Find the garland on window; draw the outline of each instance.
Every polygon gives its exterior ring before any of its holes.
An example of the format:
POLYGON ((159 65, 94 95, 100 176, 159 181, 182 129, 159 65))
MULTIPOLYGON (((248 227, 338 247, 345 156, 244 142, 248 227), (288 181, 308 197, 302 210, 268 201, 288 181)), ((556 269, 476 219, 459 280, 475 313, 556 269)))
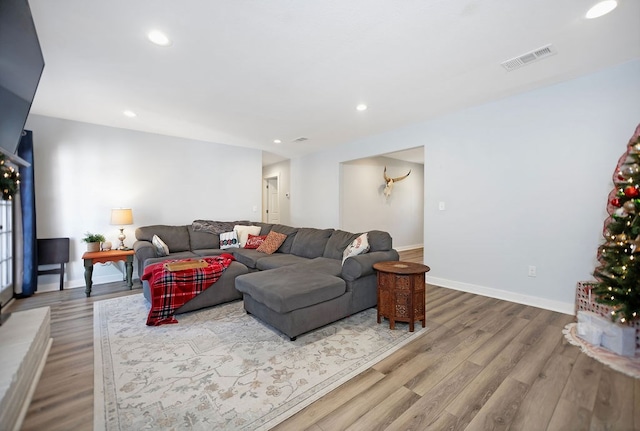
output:
POLYGON ((20 176, 18 171, 12 166, 5 162, 5 155, 0 152, 0 190, 2 193, 2 200, 11 200, 17 191, 20 183, 19 178, 20 176))

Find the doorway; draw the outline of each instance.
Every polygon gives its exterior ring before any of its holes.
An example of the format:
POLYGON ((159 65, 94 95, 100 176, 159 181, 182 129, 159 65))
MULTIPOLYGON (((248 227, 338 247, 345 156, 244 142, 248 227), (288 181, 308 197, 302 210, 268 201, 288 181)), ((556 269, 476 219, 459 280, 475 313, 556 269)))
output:
POLYGON ((424 235, 424 159, 424 147, 417 147, 395 152, 342 162, 340 176, 340 228, 347 231, 360 232, 375 229, 386 231, 392 235, 394 248, 399 251, 422 248, 424 235), (407 177, 397 182, 389 196, 385 195, 385 167, 388 177, 397 178, 410 173, 407 177))
POLYGON ((263 222, 274 224, 280 224, 280 208, 279 204, 280 200, 279 193, 279 177, 277 176, 264 178, 263 202, 264 202, 263 222))

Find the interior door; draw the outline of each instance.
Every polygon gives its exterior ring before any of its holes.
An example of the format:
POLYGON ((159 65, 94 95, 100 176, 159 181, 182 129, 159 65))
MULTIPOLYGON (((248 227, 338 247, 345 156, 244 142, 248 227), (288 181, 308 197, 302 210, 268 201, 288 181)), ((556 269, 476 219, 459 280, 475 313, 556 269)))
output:
POLYGON ((279 199, 278 180, 277 177, 267 178, 267 223, 276 224, 280 222, 279 199))

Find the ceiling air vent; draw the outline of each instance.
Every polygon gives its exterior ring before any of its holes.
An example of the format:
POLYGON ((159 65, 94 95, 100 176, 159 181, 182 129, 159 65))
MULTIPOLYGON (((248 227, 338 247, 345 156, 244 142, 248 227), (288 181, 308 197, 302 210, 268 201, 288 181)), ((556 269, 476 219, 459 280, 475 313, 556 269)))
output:
POLYGON ((296 142, 298 143, 303 142, 308 140, 308 138, 304 137, 300 137, 295 139, 291 142, 296 142))
POLYGON ((546 46, 542 47, 514 58, 505 61, 500 64, 508 71, 511 71, 521 67, 553 55, 557 53, 556 49, 551 45, 546 46))

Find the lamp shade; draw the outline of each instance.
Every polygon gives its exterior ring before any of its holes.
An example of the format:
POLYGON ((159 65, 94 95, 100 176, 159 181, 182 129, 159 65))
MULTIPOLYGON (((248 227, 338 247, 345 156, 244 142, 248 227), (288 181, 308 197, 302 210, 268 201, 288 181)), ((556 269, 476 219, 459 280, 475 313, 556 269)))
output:
POLYGON ((118 208, 111 210, 111 224, 120 226, 133 224, 133 220, 132 211, 130 208, 118 208))

